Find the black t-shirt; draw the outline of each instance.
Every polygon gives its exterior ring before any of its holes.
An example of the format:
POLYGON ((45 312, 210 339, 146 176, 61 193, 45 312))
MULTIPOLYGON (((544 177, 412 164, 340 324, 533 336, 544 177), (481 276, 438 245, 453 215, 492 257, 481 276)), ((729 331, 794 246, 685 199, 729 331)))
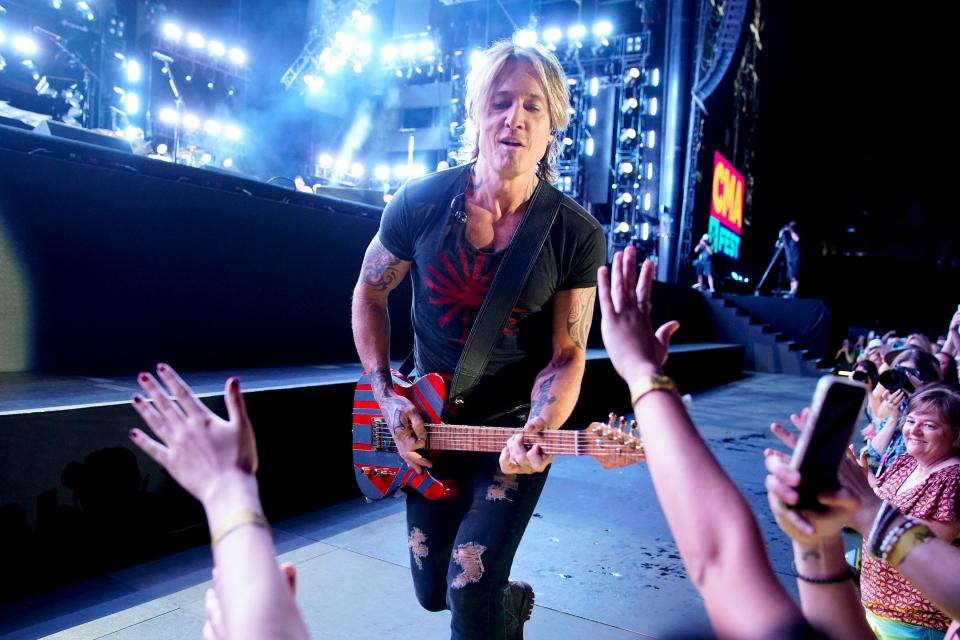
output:
MULTIPOLYGON (((413 290, 412 322, 415 334, 415 361, 418 373, 454 374, 470 330, 505 252, 485 252, 476 249, 466 237, 466 224, 457 223, 452 214, 450 201, 463 192, 468 166, 461 166, 407 182, 384 209, 378 238, 385 248, 402 260, 410 261, 413 290)), ((478 384, 460 418, 489 416, 528 402, 535 377, 552 357, 553 296, 557 291, 596 286, 598 269, 605 261, 605 236, 599 223, 571 199, 564 197, 559 213, 524 288, 492 352, 484 376, 478 384)))
POLYGON ((794 240, 789 230, 784 231, 784 248, 787 260, 792 263, 797 263, 800 258, 800 249, 799 242, 794 240))

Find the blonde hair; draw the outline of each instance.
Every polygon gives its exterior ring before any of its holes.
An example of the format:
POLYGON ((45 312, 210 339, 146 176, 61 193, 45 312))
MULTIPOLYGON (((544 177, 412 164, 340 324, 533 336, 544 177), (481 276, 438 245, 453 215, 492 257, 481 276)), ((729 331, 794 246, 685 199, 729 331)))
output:
POLYGON ((546 106, 553 138, 546 151, 538 163, 538 175, 552 184, 558 177, 555 164, 561 150, 559 134, 566 129, 569 121, 569 98, 566 77, 558 59, 542 45, 522 46, 510 40, 503 40, 495 43, 484 52, 468 76, 465 105, 467 112, 466 130, 461 138, 462 148, 458 155, 459 159, 464 162, 476 159, 479 152, 479 124, 483 109, 487 109, 495 84, 506 65, 512 62, 524 62, 530 65, 535 76, 545 91, 546 106))

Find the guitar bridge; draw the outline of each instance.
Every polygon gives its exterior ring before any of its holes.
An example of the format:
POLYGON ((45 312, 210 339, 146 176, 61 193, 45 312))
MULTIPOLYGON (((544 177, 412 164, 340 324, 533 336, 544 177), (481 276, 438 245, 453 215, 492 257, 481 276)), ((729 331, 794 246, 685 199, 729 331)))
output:
POLYGON ((375 418, 371 420, 371 443, 375 451, 396 452, 397 448, 386 422, 383 418, 375 418))

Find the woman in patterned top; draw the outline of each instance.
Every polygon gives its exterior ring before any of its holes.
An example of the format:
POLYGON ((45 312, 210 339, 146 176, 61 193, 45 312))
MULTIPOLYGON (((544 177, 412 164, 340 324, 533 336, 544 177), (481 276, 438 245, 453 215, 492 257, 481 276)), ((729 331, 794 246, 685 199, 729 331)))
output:
MULTIPOLYGON (((906 453, 898 457, 877 482, 876 491, 879 497, 887 500, 898 508, 902 514, 923 521, 939 539, 954 543, 960 533, 960 391, 948 385, 933 383, 920 388, 910 399, 903 428, 906 453)), ((880 640, 894 638, 942 638, 951 621, 907 581, 901 574, 884 562, 869 555, 865 548, 861 582, 862 600, 870 624, 880 640)))

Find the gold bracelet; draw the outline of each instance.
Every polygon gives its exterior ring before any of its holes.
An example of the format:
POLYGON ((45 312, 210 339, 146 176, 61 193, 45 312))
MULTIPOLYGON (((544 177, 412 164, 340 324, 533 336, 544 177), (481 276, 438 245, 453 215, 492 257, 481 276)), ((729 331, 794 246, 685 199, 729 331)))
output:
POLYGON ((270 528, 269 524, 264 515, 249 508, 243 508, 234 513, 220 529, 211 536, 211 546, 214 550, 217 544, 222 541, 222 539, 235 530, 246 525, 253 525, 264 528, 269 532, 270 528))
POLYGON ((649 376, 643 376, 630 383, 629 388, 631 395, 631 405, 635 405, 644 395, 652 391, 659 390, 663 390, 678 393, 678 388, 673 379, 665 375, 651 375, 649 376))
POLYGON ((896 568, 915 547, 928 541, 935 537, 931 530, 926 526, 921 524, 913 527, 902 535, 895 543, 893 547, 888 554, 886 561, 890 566, 896 568))

